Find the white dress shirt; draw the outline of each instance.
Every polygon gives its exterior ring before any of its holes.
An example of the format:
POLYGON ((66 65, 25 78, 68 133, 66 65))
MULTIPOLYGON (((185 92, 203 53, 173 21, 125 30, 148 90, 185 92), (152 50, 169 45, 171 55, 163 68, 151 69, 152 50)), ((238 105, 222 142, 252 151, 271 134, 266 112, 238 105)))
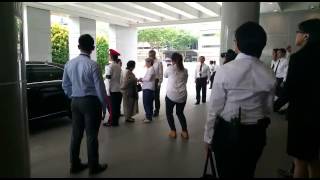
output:
POLYGON ((215 69, 215 65, 211 64, 209 64, 210 74, 211 76, 216 70, 215 69))
MULTIPOLYGON (((105 78, 104 82, 106 88, 107 96, 110 96, 110 85, 109 81, 111 81, 109 79, 105 78)), ((104 77, 106 77, 107 74, 110 74, 110 64, 107 64, 105 67, 105 72, 104 77)))
POLYGON ((195 70, 195 79, 200 78, 206 78, 204 77, 210 78, 210 70, 209 66, 204 63, 202 65, 202 70, 200 74, 200 71, 201 63, 198 63, 195 70), (201 73, 201 77, 200 75, 201 73))
POLYGON ((150 66, 149 69, 148 67, 145 75, 143 79, 142 80, 142 89, 146 89, 153 90, 154 92, 155 88, 155 75, 156 77, 155 73, 156 74, 153 66, 150 66))
POLYGON ((254 57, 239 53, 234 61, 232 61, 220 67, 216 72, 210 99, 208 110, 208 118, 205 126, 204 141, 207 143, 211 143, 214 130, 214 125, 217 115, 219 115, 227 121, 234 117, 238 117, 239 107, 241 107, 241 124, 256 124, 258 120, 268 116, 272 111, 273 102, 275 85, 276 81, 275 76, 271 69, 258 59, 254 57))
POLYGON ((272 58, 270 66, 273 71, 274 73, 275 71, 275 69, 277 65, 278 61, 274 61, 272 58))
POLYGON ((172 101, 179 103, 181 103, 186 102, 187 98, 187 90, 186 85, 188 78, 188 73, 187 69, 185 69, 181 71, 175 66, 177 65, 173 65, 173 66, 168 67, 164 74, 164 78, 168 78, 167 87, 167 92, 166 94, 168 98, 172 101))
POLYGON ((279 61, 279 65, 276 65, 279 67, 276 67, 275 74, 276 72, 276 77, 279 78, 284 78, 285 81, 287 73, 288 67, 288 60, 285 58, 281 58, 277 61, 279 61))
POLYGON ((158 79, 159 79, 159 83, 160 85, 163 81, 163 66, 162 61, 156 58, 153 63, 153 65, 155 72, 155 78, 158 79))
POLYGON ((120 65, 115 62, 112 62, 109 66, 109 71, 107 75, 110 75, 111 77, 111 79, 109 79, 109 88, 110 92, 120 92, 120 88, 121 74, 122 71, 120 65))

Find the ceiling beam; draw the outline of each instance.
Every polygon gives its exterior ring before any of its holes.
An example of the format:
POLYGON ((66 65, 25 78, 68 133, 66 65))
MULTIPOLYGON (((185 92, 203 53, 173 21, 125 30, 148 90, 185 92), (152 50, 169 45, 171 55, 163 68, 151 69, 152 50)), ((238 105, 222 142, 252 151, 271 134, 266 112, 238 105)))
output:
POLYGON ((185 4, 189 5, 189 6, 197 9, 203 13, 206 14, 211 17, 215 17, 220 16, 220 12, 221 6, 218 4, 214 2, 185 2, 185 4))
POLYGON ((117 2, 92 2, 92 4, 94 4, 98 6, 101 6, 108 9, 113 10, 113 12, 118 13, 122 13, 130 16, 134 16, 145 20, 157 22, 157 21, 161 21, 159 20, 161 19, 155 16, 150 16, 143 13, 140 12, 142 11, 137 11, 133 8, 128 9, 128 7, 123 7, 125 6, 119 7, 115 6, 120 4, 117 2), (139 12, 141 13, 138 13, 139 12))
POLYGON ((90 11, 94 13, 100 13, 105 15, 110 16, 113 18, 120 19, 127 21, 131 22, 128 24, 132 23, 136 23, 136 19, 132 18, 130 18, 116 14, 110 13, 106 11, 94 8, 95 7, 89 7, 92 5, 88 4, 72 4, 74 3, 68 5, 79 9, 83 9, 83 11, 90 11))
POLYGON ((160 2, 151 2, 151 3, 163 8, 169 11, 171 11, 185 17, 189 19, 193 19, 197 18, 197 14, 192 14, 184 10, 183 10, 177 6, 179 4, 172 4, 171 2, 171 4, 167 2, 166 3, 160 2))
POLYGON ((131 27, 138 27, 155 26, 171 25, 182 24, 190 24, 197 23, 208 22, 221 21, 221 18, 219 17, 210 17, 212 18, 207 18, 193 19, 179 20, 171 21, 155 22, 146 23, 140 24, 135 24, 129 26, 131 27))
POLYGON ((73 8, 74 9, 67 9, 69 8, 55 6, 50 4, 50 2, 23 2, 24 5, 41 9, 49 10, 50 11, 59 13, 63 13, 67 15, 76 16, 92 19, 110 23, 115 24, 122 26, 128 27, 129 25, 126 21, 113 19, 114 18, 110 18, 104 15, 97 14, 93 14, 87 11, 83 12, 73 8))
POLYGON ((150 3, 151 2, 135 2, 133 3, 135 6, 139 5, 137 6, 144 7, 140 10, 151 12, 149 13, 153 13, 159 16, 169 20, 178 20, 179 18, 179 14, 175 13, 172 12, 160 7, 150 3))

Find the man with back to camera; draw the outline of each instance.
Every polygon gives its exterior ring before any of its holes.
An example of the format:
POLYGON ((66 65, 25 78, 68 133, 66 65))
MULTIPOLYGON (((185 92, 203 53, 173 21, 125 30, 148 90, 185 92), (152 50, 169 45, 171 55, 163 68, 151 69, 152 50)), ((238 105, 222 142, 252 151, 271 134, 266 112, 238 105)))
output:
POLYGON ((267 35, 263 28, 257 23, 253 22, 247 22, 238 27, 235 32, 235 48, 237 55, 235 59, 220 67, 216 72, 214 83, 208 108, 207 121, 205 127, 204 139, 207 151, 211 150, 214 152, 218 174, 220 178, 233 177, 240 177, 253 178, 255 173, 256 165, 261 155, 266 144, 266 131, 270 121, 268 117, 272 111, 274 92, 276 80, 273 72, 259 59, 266 44, 267 40, 267 35))
POLYGON ((105 99, 106 95, 106 91, 101 72, 98 65, 95 61, 91 60, 90 55, 94 49, 94 39, 88 34, 80 35, 78 48, 79 48, 81 52, 79 56, 68 61, 65 66, 64 70, 62 86, 66 95, 70 98, 72 98, 71 106, 72 116, 72 132, 70 154, 70 160, 71 164, 70 173, 76 173, 82 171, 89 165, 89 174, 95 174, 103 171, 107 168, 107 164, 99 165, 98 140, 98 134, 101 121, 104 119, 106 112, 106 104, 105 99), (86 131, 87 142, 88 164, 82 164, 79 157, 81 142, 83 136, 84 130, 86 131))

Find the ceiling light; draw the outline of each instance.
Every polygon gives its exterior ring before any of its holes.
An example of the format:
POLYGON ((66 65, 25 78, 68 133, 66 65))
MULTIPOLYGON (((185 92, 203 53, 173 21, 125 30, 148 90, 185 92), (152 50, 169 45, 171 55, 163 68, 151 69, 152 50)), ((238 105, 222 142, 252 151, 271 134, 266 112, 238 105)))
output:
POLYGON ((267 4, 274 5, 272 4, 274 3, 270 2, 267 4))

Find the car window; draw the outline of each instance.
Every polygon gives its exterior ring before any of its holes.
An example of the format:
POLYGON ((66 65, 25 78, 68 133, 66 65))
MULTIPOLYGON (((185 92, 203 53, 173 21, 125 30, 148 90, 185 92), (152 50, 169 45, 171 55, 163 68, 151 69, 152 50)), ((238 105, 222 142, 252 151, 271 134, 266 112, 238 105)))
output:
POLYGON ((47 81, 56 80, 62 80, 63 74, 63 69, 54 66, 48 65, 27 65, 26 71, 27 75, 27 81, 28 83, 37 82, 47 81))

